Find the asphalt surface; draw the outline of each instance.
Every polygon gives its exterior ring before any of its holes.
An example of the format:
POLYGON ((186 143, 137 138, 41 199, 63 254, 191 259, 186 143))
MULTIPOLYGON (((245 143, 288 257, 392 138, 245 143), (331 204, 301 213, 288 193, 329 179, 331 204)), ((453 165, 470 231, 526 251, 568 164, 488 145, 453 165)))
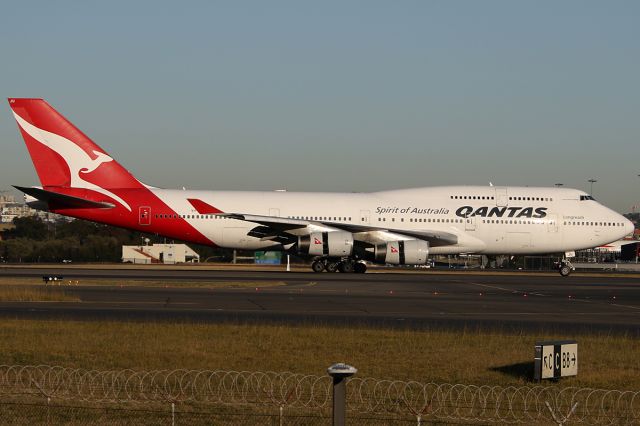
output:
POLYGON ((204 322, 237 321, 245 322, 308 323, 323 323, 335 325, 382 326, 421 328, 438 328, 497 329, 505 331, 536 330, 547 333, 557 332, 588 333, 594 332, 623 333, 640 336, 640 280, 637 276, 615 277, 602 275, 588 277, 575 275, 565 278, 558 275, 514 274, 478 274, 470 273, 440 274, 432 270, 417 274, 379 273, 355 274, 225 270, 73 269, 0 269, 0 277, 30 277, 38 283, 43 275, 61 275, 79 285, 64 286, 66 293, 79 296, 81 302, 0 302, 0 316, 12 318, 56 318, 126 320, 178 320, 204 322), (123 285, 128 280, 153 280, 154 287, 123 285), (242 288, 205 287, 210 283, 230 283, 241 284, 242 288), (107 284, 83 286, 83 280, 97 280, 107 284))

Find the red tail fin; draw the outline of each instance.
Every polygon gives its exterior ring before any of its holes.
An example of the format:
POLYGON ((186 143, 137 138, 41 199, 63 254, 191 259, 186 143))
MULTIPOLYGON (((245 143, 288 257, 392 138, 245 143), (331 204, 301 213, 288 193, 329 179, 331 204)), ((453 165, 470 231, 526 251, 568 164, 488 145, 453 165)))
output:
POLYGON ((44 188, 53 186, 92 189, 104 193, 104 189, 123 188, 141 188, 142 184, 89 138, 45 101, 41 99, 10 98, 9 103, 26 144, 42 185, 44 188))

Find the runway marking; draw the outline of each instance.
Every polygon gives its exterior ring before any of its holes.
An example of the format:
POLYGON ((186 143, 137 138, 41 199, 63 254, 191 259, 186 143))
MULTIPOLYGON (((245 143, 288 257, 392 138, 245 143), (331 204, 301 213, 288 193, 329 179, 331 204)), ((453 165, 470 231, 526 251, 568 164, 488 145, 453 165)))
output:
POLYGON ((259 308, 263 311, 269 311, 264 306, 257 302, 251 299, 247 299, 247 301, 253 304, 259 308))
POLYGON ((626 308, 638 310, 640 310, 640 306, 625 305, 617 304, 611 304, 609 305, 614 306, 626 308))
POLYGON ((480 283, 470 282, 470 284, 488 288, 500 290, 511 293, 518 293, 538 296, 543 297, 548 297, 551 295, 542 294, 544 293, 533 292, 529 292, 521 290, 515 289, 510 289, 498 286, 492 285, 482 284, 480 283))
POLYGON ((602 300, 592 300, 576 298, 571 298, 570 300, 578 302, 588 303, 600 305, 611 306, 631 309, 638 310, 640 310, 640 306, 626 305, 619 304, 613 303, 606 303, 606 301, 602 300))
POLYGON ((317 286, 318 282, 312 281, 304 283, 292 282, 286 282, 286 287, 292 288, 291 287, 299 288, 304 287, 304 288, 313 287, 317 286))
POLYGON ((161 301, 155 302, 147 301, 149 302, 139 301, 89 301, 85 300, 78 303, 89 304, 116 304, 116 305, 120 304, 124 305, 131 304, 138 305, 136 304, 145 305, 168 305, 166 304, 173 305, 198 305, 198 303, 192 302, 173 302, 161 301))
MULTIPOLYGON (((425 317, 417 316, 407 316, 407 312, 390 312, 383 311, 379 312, 367 312, 371 317, 392 317, 396 315, 403 315, 403 318, 410 319, 430 319, 436 317, 448 317, 451 319, 458 319, 458 317, 469 317, 482 315, 486 315, 486 312, 434 312, 425 317)), ((608 313, 580 312, 573 312, 569 313, 565 312, 491 312, 491 315, 500 316, 535 316, 546 315, 555 317, 559 316, 567 318, 574 316, 608 316, 608 313)), ((252 309, 240 309, 206 308, 192 308, 183 310, 183 312, 206 312, 210 311, 230 313, 244 313, 267 312, 273 314, 283 313, 285 311, 274 310, 252 309)), ((319 310, 286 311, 289 314, 301 315, 308 314, 358 314, 363 312, 360 310, 319 310)), ((135 308, 127 307, 119 308, 115 307, 112 309, 135 310, 135 308)), ((637 316, 634 312, 633 317, 637 316)), ((488 316, 486 319, 491 320, 488 316)))

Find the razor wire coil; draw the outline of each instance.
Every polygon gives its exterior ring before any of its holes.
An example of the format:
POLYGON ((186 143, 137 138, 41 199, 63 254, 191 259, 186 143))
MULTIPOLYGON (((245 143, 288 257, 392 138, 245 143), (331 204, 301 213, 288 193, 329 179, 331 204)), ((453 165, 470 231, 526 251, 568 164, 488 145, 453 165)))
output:
MULTIPOLYGON (((88 403, 161 403, 165 402, 236 406, 249 405, 272 406, 316 410, 329 410, 332 403, 331 377, 281 372, 198 370, 92 370, 43 365, 0 365, 0 397, 44 397, 62 401, 80 401, 88 403)), ((386 380, 355 377, 348 380, 347 412, 360 415, 378 414, 447 420, 529 424, 534 423, 557 423, 559 419, 568 419, 572 423, 597 424, 640 424, 640 391, 632 391, 534 385, 528 386, 490 386, 386 380)))

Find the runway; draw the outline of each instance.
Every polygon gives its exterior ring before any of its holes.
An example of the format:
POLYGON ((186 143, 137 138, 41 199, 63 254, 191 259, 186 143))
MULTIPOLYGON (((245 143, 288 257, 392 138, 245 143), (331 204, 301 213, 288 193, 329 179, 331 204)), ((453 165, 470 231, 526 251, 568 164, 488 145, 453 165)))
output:
POLYGON ((0 316, 15 318, 54 318, 132 320, 172 320, 204 322, 235 321, 288 323, 323 323, 337 325, 384 326, 422 328, 454 328, 516 330, 538 330, 548 333, 622 332, 640 335, 640 280, 635 276, 571 276, 567 278, 551 275, 519 273, 513 274, 480 274, 468 273, 442 274, 429 270, 415 274, 391 273, 341 274, 294 272, 182 269, 66 269, 2 268, 0 277, 10 283, 12 278, 32 277, 36 283, 46 274, 57 274, 80 284, 64 287, 66 292, 79 298, 81 302, 0 302, 0 316), (83 285, 86 280, 101 280, 100 285, 83 285), (221 283, 232 283, 240 288, 215 286, 221 283), (135 280, 139 285, 124 285, 129 280, 135 280), (144 285, 145 281, 153 282, 153 286, 144 285))

